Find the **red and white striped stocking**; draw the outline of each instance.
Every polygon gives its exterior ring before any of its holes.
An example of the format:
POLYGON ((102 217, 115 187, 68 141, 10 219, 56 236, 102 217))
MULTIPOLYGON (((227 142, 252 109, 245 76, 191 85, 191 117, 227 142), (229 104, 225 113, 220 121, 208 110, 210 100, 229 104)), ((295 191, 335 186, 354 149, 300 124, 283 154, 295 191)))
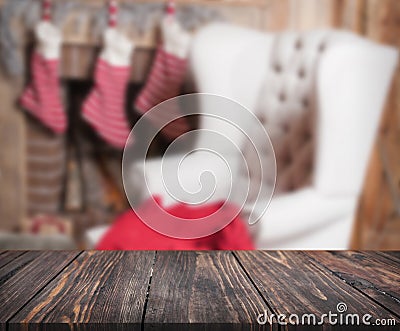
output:
MULTIPOLYGON (((187 56, 190 39, 189 34, 184 31, 172 15, 168 14, 163 20, 161 25, 163 41, 162 45, 158 47, 153 65, 145 85, 135 102, 135 107, 142 115, 158 104, 164 101, 179 95, 185 76, 187 68, 187 56)), ((189 130, 189 124, 185 118, 180 118, 164 128, 162 132, 168 139, 173 139, 189 130)), ((173 107, 166 107, 163 115, 157 112, 156 116, 150 116, 149 119, 155 127, 182 116, 177 106, 169 105, 173 107)))
POLYGON ((20 99, 20 103, 26 110, 54 132, 57 133, 63 133, 66 129, 67 120, 62 106, 60 88, 58 74, 61 43, 61 34, 57 27, 47 21, 41 21, 37 26, 35 30, 35 35, 38 42, 36 49, 33 53, 31 61, 31 81, 23 93, 20 99))
POLYGON ((95 75, 95 85, 89 96, 84 103, 83 108, 83 117, 96 131, 103 139, 111 145, 117 148, 123 148, 130 132, 130 126, 126 118, 124 105, 126 88, 130 75, 130 66, 131 58, 134 47, 133 43, 126 37, 114 28, 107 28, 104 35, 104 47, 96 64, 95 75))

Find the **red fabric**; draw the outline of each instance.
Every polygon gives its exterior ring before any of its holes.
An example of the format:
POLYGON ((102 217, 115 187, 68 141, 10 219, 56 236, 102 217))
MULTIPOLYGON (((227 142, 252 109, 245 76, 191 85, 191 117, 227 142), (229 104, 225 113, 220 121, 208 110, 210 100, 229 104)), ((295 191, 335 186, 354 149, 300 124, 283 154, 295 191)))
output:
MULTIPOLYGON (((153 230, 140 220, 133 210, 129 210, 117 218, 114 223, 97 245, 96 249, 101 250, 253 250, 254 246, 244 221, 237 217, 226 227, 212 235, 198 239, 178 239, 169 237, 161 234, 153 230)), ((176 216, 190 220, 208 216, 217 211, 223 203, 212 203, 199 207, 194 207, 184 204, 177 204, 165 210, 169 213, 176 216)))
POLYGON ((59 60, 55 59, 49 60, 44 58, 41 54, 34 52, 31 61, 31 67, 32 79, 30 83, 24 91, 20 99, 21 105, 30 113, 39 120, 46 126, 56 133, 63 133, 66 129, 66 117, 62 106, 59 87, 58 72, 59 60))
MULTIPOLYGON (((151 71, 144 87, 135 102, 135 107, 139 112, 143 114, 160 103, 171 98, 178 96, 185 77, 187 65, 187 59, 182 59, 174 55, 168 53, 160 46, 157 51, 151 71)), ((157 128, 161 123, 165 123, 181 116, 177 104, 168 104, 162 113, 158 113, 149 119, 157 128)), ((180 118, 164 128, 162 132, 168 139, 173 139, 189 130, 189 126, 187 122, 184 118, 180 118)))
POLYGON ((124 100, 125 102, 125 93, 130 73, 130 66, 114 66, 102 59, 98 58, 95 71, 95 85, 89 96, 84 103, 83 108, 83 117, 96 131, 102 138, 112 146, 122 150, 130 133, 130 128, 125 115, 124 100))

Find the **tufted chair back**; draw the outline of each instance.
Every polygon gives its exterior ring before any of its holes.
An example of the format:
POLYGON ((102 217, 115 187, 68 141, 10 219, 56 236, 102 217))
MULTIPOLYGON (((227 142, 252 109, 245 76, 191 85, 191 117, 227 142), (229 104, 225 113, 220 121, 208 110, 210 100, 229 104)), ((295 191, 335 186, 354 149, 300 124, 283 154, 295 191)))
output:
MULTIPOLYGON (((269 134, 274 148, 278 171, 275 192, 279 193, 292 191, 311 184, 313 176, 315 147, 316 119, 316 72, 321 55, 333 44, 339 42, 351 42, 355 37, 349 33, 326 31, 313 31, 304 33, 286 32, 278 34, 274 37, 267 66, 264 83, 262 85, 255 110, 256 115, 269 134)), ((245 157, 250 159, 248 163, 250 176, 255 175, 255 180, 259 180, 256 169, 250 169, 257 162, 251 162, 250 150, 246 145, 243 149, 245 157)), ((273 185, 274 180, 268 167, 264 167, 263 177, 269 185, 273 185)), ((261 158, 266 164, 270 164, 272 155, 265 155, 261 150, 261 158)))
MULTIPOLYGON (((191 52, 192 69, 199 92, 221 95, 239 102, 256 115, 269 133, 276 154, 277 168, 276 192, 281 193, 296 190, 308 184, 322 196, 357 196, 360 192, 367 163, 384 104, 397 63, 398 54, 395 49, 378 44, 351 33, 338 30, 319 30, 303 32, 285 32, 269 34, 226 24, 213 24, 203 29, 196 35, 191 52)), ((203 117, 199 126, 222 133, 237 145, 241 146, 249 168, 250 180, 260 181, 260 175, 270 186, 275 185, 270 169, 272 155, 268 155, 267 149, 261 152, 260 159, 265 161, 264 173, 258 173, 253 161, 252 148, 248 148, 242 134, 233 130, 230 125, 223 125, 211 117, 203 117)), ((215 144, 205 136, 198 139, 199 145, 215 144)), ((252 132, 251 124, 240 122, 244 132, 252 132)), ((220 112, 218 107, 203 107, 206 111, 213 109, 216 113, 220 112)), ((248 176, 247 169, 239 169, 244 178, 248 176)), ((237 117, 241 116, 240 111, 232 111, 237 117)))

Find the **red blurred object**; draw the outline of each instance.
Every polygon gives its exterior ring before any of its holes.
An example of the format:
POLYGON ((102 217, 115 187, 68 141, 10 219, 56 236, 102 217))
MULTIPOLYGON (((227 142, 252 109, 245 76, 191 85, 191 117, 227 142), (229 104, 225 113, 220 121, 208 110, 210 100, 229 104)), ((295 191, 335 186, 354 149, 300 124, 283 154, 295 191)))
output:
POLYGON ((45 235, 57 235, 72 236, 73 230, 73 224, 71 220, 66 217, 57 214, 37 214, 30 217, 24 218, 21 224, 23 232, 28 234, 45 235))
MULTIPOLYGON (((221 230, 209 236, 197 239, 178 239, 163 235, 153 230, 144 223, 140 219, 133 210, 129 210, 117 218, 114 223, 97 245, 96 249, 101 250, 252 250, 255 248, 245 223, 240 217, 236 217, 231 223, 221 230)), ((224 203, 222 202, 217 202, 194 208, 189 205, 181 203, 164 210, 168 213, 188 220, 201 218, 212 214, 219 210, 224 203)))
POLYGON ((174 15, 175 13, 175 2, 173 1, 168 1, 167 4, 166 9, 166 13, 169 15, 174 15))
POLYGON ((45 21, 50 21, 51 19, 51 4, 50 0, 43 0, 42 5, 42 20, 45 21))
POLYGON ((117 3, 115 0, 111 0, 109 3, 108 14, 109 15, 108 19, 109 19, 108 23, 110 27, 115 27, 117 22, 117 14, 118 10, 117 3))
POLYGON ((31 232, 36 234, 41 232, 41 228, 45 226, 51 226, 55 227, 58 231, 58 233, 65 233, 66 231, 65 226, 61 220, 56 217, 52 215, 39 215, 32 220, 31 232))

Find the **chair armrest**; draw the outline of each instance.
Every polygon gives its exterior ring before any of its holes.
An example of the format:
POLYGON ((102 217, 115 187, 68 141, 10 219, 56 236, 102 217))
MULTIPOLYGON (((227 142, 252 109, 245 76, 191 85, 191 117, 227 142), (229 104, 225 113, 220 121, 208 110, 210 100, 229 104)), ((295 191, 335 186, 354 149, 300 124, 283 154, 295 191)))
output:
MULTIPOLYGON (((339 220, 353 215, 356 208, 357 197, 355 195, 343 196, 326 196, 319 193, 314 188, 306 188, 287 194, 283 194, 272 199, 271 203, 267 211, 261 220, 259 225, 260 229, 257 240, 258 248, 263 248, 272 247, 280 243, 308 236, 308 235, 332 224, 339 220)), ((342 236, 349 236, 351 233, 343 233, 342 236)), ((349 232, 351 231, 351 226, 348 226, 349 232)), ((351 223, 352 217, 348 218, 351 223)))
POLYGON ((390 47, 382 46, 366 40, 361 40, 355 43, 333 46, 321 58, 317 75, 318 113, 317 123, 316 154, 314 185, 321 192, 328 194, 360 194, 368 160, 376 134, 381 115, 398 59, 398 53, 396 49, 390 47))

